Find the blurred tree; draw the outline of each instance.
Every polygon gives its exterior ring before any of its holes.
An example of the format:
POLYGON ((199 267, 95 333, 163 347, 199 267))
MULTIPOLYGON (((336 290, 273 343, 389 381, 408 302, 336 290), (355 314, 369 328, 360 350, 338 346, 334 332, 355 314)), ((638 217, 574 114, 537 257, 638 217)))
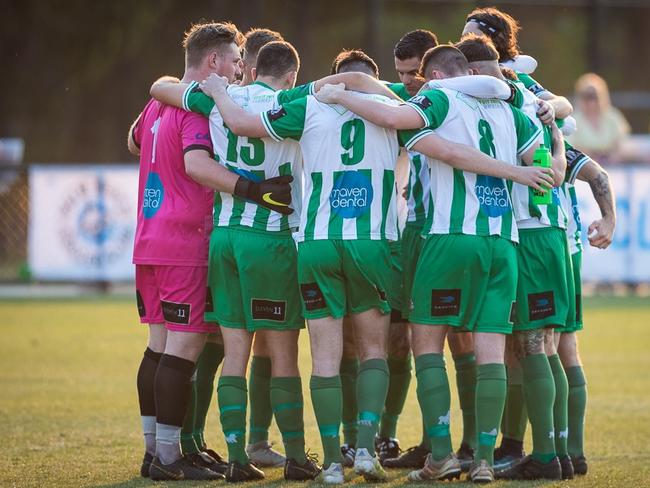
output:
MULTIPOLYGON (((149 84, 160 75, 183 73, 182 37, 189 24, 201 20, 232 20, 243 30, 253 26, 266 26, 280 31, 298 48, 302 59, 301 82, 327 74, 333 57, 343 48, 363 48, 378 61, 383 79, 395 80, 391 48, 404 32, 417 28, 427 28, 437 33, 441 42, 457 41, 466 15, 478 2, 410 0, 230 0, 182 2, 167 0, 0 0, 1 63, 4 69, 0 84, 0 136, 22 136, 26 141, 26 161, 58 161, 103 162, 133 160, 125 148, 126 129, 147 101, 149 84)), ((569 2, 518 1, 496 2, 522 23, 521 47, 541 62, 536 76, 554 91, 571 94, 574 80, 600 58, 601 74, 609 81, 611 90, 648 90, 650 47, 646 26, 650 25, 650 5, 639 2, 603 0, 604 25, 590 32, 590 0, 569 2)), ((646 131, 650 110, 625 111, 636 130, 646 131)))

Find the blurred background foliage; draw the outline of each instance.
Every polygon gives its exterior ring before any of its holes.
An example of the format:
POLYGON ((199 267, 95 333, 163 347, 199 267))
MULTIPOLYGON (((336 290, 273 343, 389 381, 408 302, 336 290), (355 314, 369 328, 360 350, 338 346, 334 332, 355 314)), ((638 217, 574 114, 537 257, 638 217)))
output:
POLYGON ((26 144, 25 161, 77 161, 106 162, 132 160, 125 147, 126 130, 148 99, 149 84, 162 74, 183 75, 183 55, 180 45, 185 29, 198 20, 233 20, 242 31, 256 25, 279 30, 301 53, 300 83, 328 74, 332 58, 343 48, 363 48, 378 61, 383 79, 396 80, 391 48, 404 32, 417 28, 431 29, 442 42, 458 40, 466 15, 474 6, 496 5, 519 20, 523 28, 520 37, 522 51, 537 57, 540 65, 534 77, 554 92, 571 95, 576 77, 593 69, 608 81, 614 97, 633 94, 633 102, 621 107, 636 132, 647 132, 650 115, 650 37, 650 2, 645 0, 531 0, 486 2, 421 0, 195 0, 191 1, 151 0, 0 0, 0 57, 3 75, 0 81, 0 137, 24 137, 26 144))

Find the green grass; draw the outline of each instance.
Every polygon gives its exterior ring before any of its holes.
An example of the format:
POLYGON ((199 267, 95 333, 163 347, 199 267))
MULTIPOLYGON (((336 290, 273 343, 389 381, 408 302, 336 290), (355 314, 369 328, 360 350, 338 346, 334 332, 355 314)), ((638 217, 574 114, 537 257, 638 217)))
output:
MULTIPOLYGON (((147 486, 152 483, 137 477, 142 448, 135 384, 136 372, 146 340, 146 329, 137 325, 135 306, 131 301, 109 299, 51 301, 0 301, 3 335, 0 344, 0 486, 63 486, 132 487, 147 486)), ((586 433, 587 454, 590 462, 590 475, 561 486, 591 487, 650 486, 650 442, 650 301, 638 299, 592 299, 585 304, 586 331, 580 335, 582 356, 586 365, 589 387, 589 405, 586 433)), ((416 443, 420 435, 420 420, 413 382, 398 434, 404 448, 416 443)), ((306 390, 306 424, 308 445, 312 450, 321 451, 309 397, 306 390)), ((226 452, 213 408, 208 423, 208 442, 222 452, 226 452)), ((302 333, 301 364, 305 387, 310 369, 306 334, 302 333)), ((460 416, 454 391, 452 395, 452 427, 454 438, 459 439, 460 416)), ((283 485, 281 469, 267 470, 268 484, 283 485)), ((405 472, 393 471, 389 485, 398 486, 405 482, 405 472)), ((511 486, 546 486, 555 484, 539 483, 510 483, 511 486)), ((270 438, 281 439, 274 426, 270 438)), ((202 486, 196 483, 180 483, 184 486, 202 486)))

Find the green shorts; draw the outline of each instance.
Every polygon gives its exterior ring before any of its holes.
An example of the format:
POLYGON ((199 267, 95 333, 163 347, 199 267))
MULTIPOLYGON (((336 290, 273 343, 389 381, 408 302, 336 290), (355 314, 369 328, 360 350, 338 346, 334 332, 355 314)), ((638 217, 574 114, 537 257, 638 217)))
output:
POLYGON ((379 309, 383 314, 390 314, 391 308, 388 296, 394 292, 394 285, 396 281, 391 263, 391 253, 389 241, 377 240, 312 240, 298 243, 298 278, 302 295, 304 316, 308 319, 328 317, 341 318, 349 314, 357 314, 375 308, 379 309))
POLYGON ((569 298, 574 296, 573 274, 566 233, 563 229, 552 227, 524 229, 519 230, 520 241, 517 251, 517 255, 519 271, 517 291, 517 304, 514 331, 537 329, 547 327, 564 327, 575 322, 575 300, 569 298))
POLYGON ((566 327, 555 329, 561 332, 576 332, 583 329, 582 308, 581 281, 581 273, 582 251, 579 251, 571 255, 572 269, 573 273, 574 293, 575 299, 574 303, 575 317, 573 321, 569 321, 569 323, 566 327))
POLYGON ((403 299, 404 295, 402 287, 402 240, 396 241, 388 241, 390 250, 390 254, 392 274, 392 281, 390 289, 387 291, 388 299, 392 309, 391 314, 391 322, 402 322, 405 320, 404 303, 403 299))
POLYGON ((425 240, 422 236, 422 225, 407 223, 402 234, 402 273, 401 277, 402 281, 403 301, 404 306, 403 311, 403 315, 407 318, 413 305, 412 298, 412 289, 417 263, 425 240))
POLYGON ((516 295, 517 259, 515 243, 497 236, 489 237, 459 234, 429 235, 425 240, 418 262, 413 285, 413 309, 409 316, 409 321, 414 324, 447 325, 466 331, 508 334, 512 331, 512 315, 516 295))
POLYGON ((280 233, 262 232, 242 227, 216 227, 211 234, 209 254, 208 283, 208 295, 213 301, 206 306, 205 320, 217 322, 223 327, 247 329, 252 332, 259 329, 278 330, 288 330, 304 328, 304 319, 301 312, 301 301, 297 281, 297 252, 294 240, 289 233, 280 233))

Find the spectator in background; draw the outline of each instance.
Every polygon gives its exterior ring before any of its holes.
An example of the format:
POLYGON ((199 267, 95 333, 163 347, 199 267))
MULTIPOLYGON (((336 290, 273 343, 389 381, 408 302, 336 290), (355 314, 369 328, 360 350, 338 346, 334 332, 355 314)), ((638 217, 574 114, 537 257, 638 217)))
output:
POLYGON ((593 73, 583 74, 575 83, 575 110, 573 115, 576 120, 578 129, 575 134, 567 138, 575 147, 591 155, 595 160, 605 163, 620 163, 620 150, 621 144, 629 134, 630 128, 628 123, 620 111, 611 105, 608 87, 604 79, 593 73))

